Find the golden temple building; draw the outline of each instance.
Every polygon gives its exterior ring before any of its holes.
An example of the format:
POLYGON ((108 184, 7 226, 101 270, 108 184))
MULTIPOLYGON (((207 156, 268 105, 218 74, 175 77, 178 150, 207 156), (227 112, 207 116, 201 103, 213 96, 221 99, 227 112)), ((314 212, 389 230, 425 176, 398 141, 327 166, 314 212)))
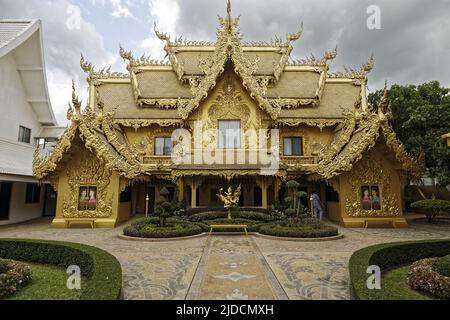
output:
POLYGON ((403 211, 402 191, 410 176, 420 178, 424 172, 423 159, 417 162, 407 154, 390 125, 392 117, 386 95, 377 108, 369 108, 366 93, 368 75, 374 66, 372 58, 360 68, 331 73, 328 65, 337 55, 336 48, 321 57, 294 61, 290 58, 294 42, 301 37, 302 31, 289 34, 285 40, 277 38, 270 42, 246 42, 242 40, 237 18, 233 18, 228 4, 227 16, 220 19, 216 42, 188 41, 155 31, 159 39, 164 42, 168 61, 157 61, 145 56, 138 58, 121 48, 120 55, 127 63, 127 73, 118 73, 107 70, 96 71, 93 65, 82 57, 81 66, 86 73, 89 86, 89 101, 83 110, 74 90, 67 116, 71 123, 58 143, 45 157, 40 150, 36 150, 33 165, 34 176, 41 181, 49 181, 58 194, 56 216, 51 225, 62 228, 70 226, 71 221, 91 221, 97 227, 113 227, 137 213, 145 213, 147 196, 150 214, 163 186, 175 197, 192 208, 222 206, 216 193, 223 187, 242 185, 241 207, 270 208, 284 199, 286 181, 296 180, 309 195, 316 189, 324 203, 328 219, 349 227, 367 227, 373 225, 400 227, 407 226, 403 211))

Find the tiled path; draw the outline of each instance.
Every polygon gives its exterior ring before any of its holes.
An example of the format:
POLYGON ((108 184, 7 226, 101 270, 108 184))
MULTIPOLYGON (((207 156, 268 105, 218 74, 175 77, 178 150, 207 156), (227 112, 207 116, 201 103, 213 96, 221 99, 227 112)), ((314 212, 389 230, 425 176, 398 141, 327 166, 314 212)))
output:
POLYGON ((49 220, 42 219, 29 223, 12 226, 0 227, 0 238, 20 238, 49 239, 84 243, 104 249, 117 257, 123 267, 123 286, 125 299, 291 299, 350 299, 347 262, 353 252, 369 245, 387 242, 439 238, 450 238, 450 225, 427 225, 415 223, 408 229, 350 229, 340 228, 340 232, 344 234, 344 238, 332 241, 306 242, 296 242, 266 239, 254 236, 226 236, 216 235, 180 241, 154 242, 129 241, 118 238, 124 226, 114 229, 74 229, 70 230, 50 229, 49 220))

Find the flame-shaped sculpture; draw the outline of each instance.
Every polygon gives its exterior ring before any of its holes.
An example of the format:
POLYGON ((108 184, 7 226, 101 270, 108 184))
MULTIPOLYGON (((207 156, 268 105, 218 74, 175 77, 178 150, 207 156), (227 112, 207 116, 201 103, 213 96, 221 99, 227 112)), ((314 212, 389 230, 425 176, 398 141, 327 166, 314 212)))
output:
POLYGON ((241 194, 241 185, 239 185, 239 186, 233 193, 232 187, 229 187, 227 191, 225 193, 222 187, 220 190, 219 189, 219 194, 216 195, 220 198, 219 199, 224 203, 224 208, 228 209, 228 219, 232 219, 231 214, 231 209, 236 208, 238 207, 241 194))

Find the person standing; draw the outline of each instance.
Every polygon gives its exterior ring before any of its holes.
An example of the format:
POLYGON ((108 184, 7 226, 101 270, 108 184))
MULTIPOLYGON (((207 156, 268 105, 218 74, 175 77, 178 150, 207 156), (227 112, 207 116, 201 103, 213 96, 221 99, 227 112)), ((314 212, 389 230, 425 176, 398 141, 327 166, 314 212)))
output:
POLYGON ((314 214, 317 219, 322 220, 323 220, 323 210, 321 204, 320 198, 317 192, 318 191, 314 191, 312 195, 313 209, 314 214))

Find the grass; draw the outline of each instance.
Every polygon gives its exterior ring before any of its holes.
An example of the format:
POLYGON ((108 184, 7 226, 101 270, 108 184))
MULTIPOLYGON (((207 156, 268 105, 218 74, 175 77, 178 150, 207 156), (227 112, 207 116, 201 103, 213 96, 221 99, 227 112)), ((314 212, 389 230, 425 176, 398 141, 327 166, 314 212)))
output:
POLYGON ((432 299, 428 296, 410 288, 407 282, 407 278, 408 274, 411 264, 407 264, 399 267, 388 270, 382 274, 382 282, 381 280, 382 287, 384 286, 389 288, 390 299, 401 300, 428 300, 432 299))
MULTIPOLYGON (((67 280, 69 275, 67 274, 65 269, 58 267, 49 265, 30 263, 32 270, 32 281, 24 287, 20 288, 16 294, 8 298, 8 300, 79 300, 83 290, 69 290, 66 285, 67 280)), ((81 287, 84 288, 88 281, 86 278, 81 278, 81 287)))
MULTIPOLYGON (((354 298, 360 300, 395 300, 411 295, 411 289, 406 285, 407 269, 400 269, 404 266, 409 266, 414 262, 425 258, 446 256, 445 255, 450 254, 450 239, 442 239, 438 240, 428 240, 387 243, 372 246, 361 249, 355 252, 351 257, 349 263, 349 267, 350 279, 353 291, 354 298), (379 266, 384 276, 385 284, 383 281, 381 290, 370 290, 367 286, 367 267, 373 265, 379 266), (402 293, 401 289, 407 289, 402 293), (390 283, 394 286, 392 290, 390 283)), ((424 300, 424 297, 419 298, 424 300)))

